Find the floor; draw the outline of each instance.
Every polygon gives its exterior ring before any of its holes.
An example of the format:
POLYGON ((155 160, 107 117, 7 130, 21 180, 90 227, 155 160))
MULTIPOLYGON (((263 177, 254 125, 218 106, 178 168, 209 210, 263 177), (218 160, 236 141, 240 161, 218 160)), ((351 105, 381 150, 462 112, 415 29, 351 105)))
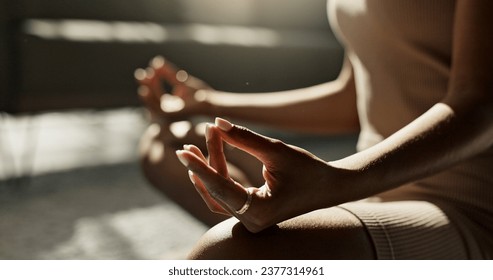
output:
MULTIPOLYGON (((142 110, 132 108, 104 111, 86 111, 49 113, 16 117, 1 115, 0 124, 0 259, 182 259, 207 228, 165 197, 155 192, 142 176, 137 163, 136 149, 139 137, 147 124, 142 110)), ((345 136, 337 138, 299 137, 287 134, 274 134, 278 137, 304 147, 326 159, 338 158, 353 151, 355 142, 354 136, 345 136)))
POLYGON ((44 114, 33 116, 15 117, 3 116, 0 125, 0 259, 182 259, 207 228, 170 201, 153 190, 141 175, 136 159, 136 145, 146 123, 139 109, 122 109, 110 111, 92 111, 44 114))

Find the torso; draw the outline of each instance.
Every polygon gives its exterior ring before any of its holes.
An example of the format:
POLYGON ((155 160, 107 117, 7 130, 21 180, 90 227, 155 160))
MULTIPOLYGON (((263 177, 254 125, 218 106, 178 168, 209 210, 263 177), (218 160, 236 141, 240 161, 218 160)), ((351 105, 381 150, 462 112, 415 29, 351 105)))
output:
MULTIPOLYGON (((377 0, 329 0, 329 17, 332 27, 344 45, 353 67, 358 97, 358 110, 360 118, 361 131, 358 146, 359 150, 365 149, 381 141, 409 123, 429 109, 446 95, 451 66, 452 35, 455 7, 455 0, 377 0)), ((383 200, 395 200, 418 199, 445 202, 469 216, 473 222, 472 227, 476 227, 493 236, 493 152, 493 148, 446 171, 380 195, 383 200)), ((490 237, 485 246, 493 253, 493 237, 490 237)))

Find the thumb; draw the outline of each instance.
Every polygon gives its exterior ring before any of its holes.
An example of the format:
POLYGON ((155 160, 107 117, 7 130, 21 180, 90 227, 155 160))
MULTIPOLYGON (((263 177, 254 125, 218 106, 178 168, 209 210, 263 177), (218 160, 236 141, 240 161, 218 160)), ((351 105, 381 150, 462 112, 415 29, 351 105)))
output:
POLYGON ((265 164, 270 163, 275 160, 277 156, 282 154, 288 146, 286 144, 279 140, 267 137, 252 131, 249 129, 241 126, 235 125, 224 119, 220 118, 216 118, 215 123, 219 130, 224 141, 235 147, 236 147, 250 154, 258 159, 265 164))

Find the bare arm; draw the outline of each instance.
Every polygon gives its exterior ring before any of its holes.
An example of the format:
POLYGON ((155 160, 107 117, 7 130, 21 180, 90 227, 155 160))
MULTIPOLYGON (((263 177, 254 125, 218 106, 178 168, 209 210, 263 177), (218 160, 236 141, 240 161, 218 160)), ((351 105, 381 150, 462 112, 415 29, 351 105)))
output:
POLYGON ((375 194, 411 181, 443 170, 461 161, 480 153, 493 145, 493 80, 491 76, 493 72, 493 44, 491 40, 491 26, 493 26, 493 2, 487 0, 475 1, 461 0, 457 2, 455 21, 451 78, 448 94, 442 102, 437 104, 419 118, 376 146, 332 164, 351 173, 350 185, 354 186, 343 200, 351 200, 375 194))
MULTIPOLYGON (((235 182, 218 175, 214 168, 187 151, 179 151, 178 156, 205 186, 213 199, 224 204, 229 212, 234 215, 252 232, 257 232, 276 223, 313 210, 367 197, 444 170, 493 146, 493 80, 490 76, 493 71, 493 44, 491 40, 489 27, 493 25, 493 2, 488 0, 458 0, 455 19, 452 70, 448 96, 414 121, 380 143, 366 150, 335 162, 325 162, 304 150, 258 134, 219 119, 215 128, 223 140, 257 157, 264 165, 265 184, 253 191, 253 203, 247 213, 237 216, 235 211, 244 204, 248 193, 235 182)), ((212 153, 211 157, 222 158, 222 153, 212 153)))
POLYGON ((173 64, 160 57, 156 57, 152 61, 148 70, 138 69, 135 76, 141 85, 139 89, 139 95, 153 114, 155 119, 164 119, 168 122, 183 120, 195 115, 220 116, 232 117, 238 120, 251 121, 282 128, 304 132, 327 133, 339 133, 357 131, 359 127, 358 117, 356 107, 356 96, 351 65, 347 59, 344 64, 339 77, 334 81, 310 87, 280 92, 264 93, 230 93, 218 91, 211 88, 204 82, 177 69, 173 64), (167 94, 161 86, 161 79, 173 86, 172 94, 167 94), (180 74, 182 79, 177 79, 180 74))
POLYGON ((334 81, 306 88, 280 92, 266 93, 248 93, 242 94, 213 91, 208 92, 205 99, 212 107, 213 116, 224 116, 244 120, 258 122, 282 128, 305 132, 326 133, 340 133, 357 131, 359 127, 358 117, 356 107, 356 97, 351 64, 346 60, 338 78, 334 81))

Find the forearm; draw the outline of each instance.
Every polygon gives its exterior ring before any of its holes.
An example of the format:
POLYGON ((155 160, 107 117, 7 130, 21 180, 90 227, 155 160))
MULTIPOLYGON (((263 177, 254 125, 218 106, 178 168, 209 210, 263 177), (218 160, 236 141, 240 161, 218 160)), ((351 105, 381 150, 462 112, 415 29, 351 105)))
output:
POLYGON ((344 200, 348 201, 373 195, 444 170, 493 146, 493 81, 490 76, 493 71, 493 56, 491 52, 493 48, 490 31, 486 26, 491 26, 493 19, 493 1, 476 1, 458 0, 454 20, 452 55, 448 93, 444 99, 410 124, 377 145, 354 155, 332 164, 353 177, 347 177, 348 188, 344 200))
POLYGON ((209 103, 213 115, 248 121, 259 122, 277 127, 299 131, 322 133, 336 133, 356 131, 359 127, 356 105, 356 100, 354 84, 350 67, 346 65, 338 78, 334 81, 306 88, 281 92, 263 93, 245 93, 241 94, 211 91, 205 96, 205 102, 209 103))
POLYGON ((368 197, 444 170, 457 163, 483 151, 493 144, 493 121, 491 104, 484 104, 470 107, 470 110, 461 111, 443 103, 439 103, 417 119, 382 142, 368 149, 341 160, 329 163, 341 171, 344 189, 339 191, 342 195, 337 203, 345 202, 368 197))

